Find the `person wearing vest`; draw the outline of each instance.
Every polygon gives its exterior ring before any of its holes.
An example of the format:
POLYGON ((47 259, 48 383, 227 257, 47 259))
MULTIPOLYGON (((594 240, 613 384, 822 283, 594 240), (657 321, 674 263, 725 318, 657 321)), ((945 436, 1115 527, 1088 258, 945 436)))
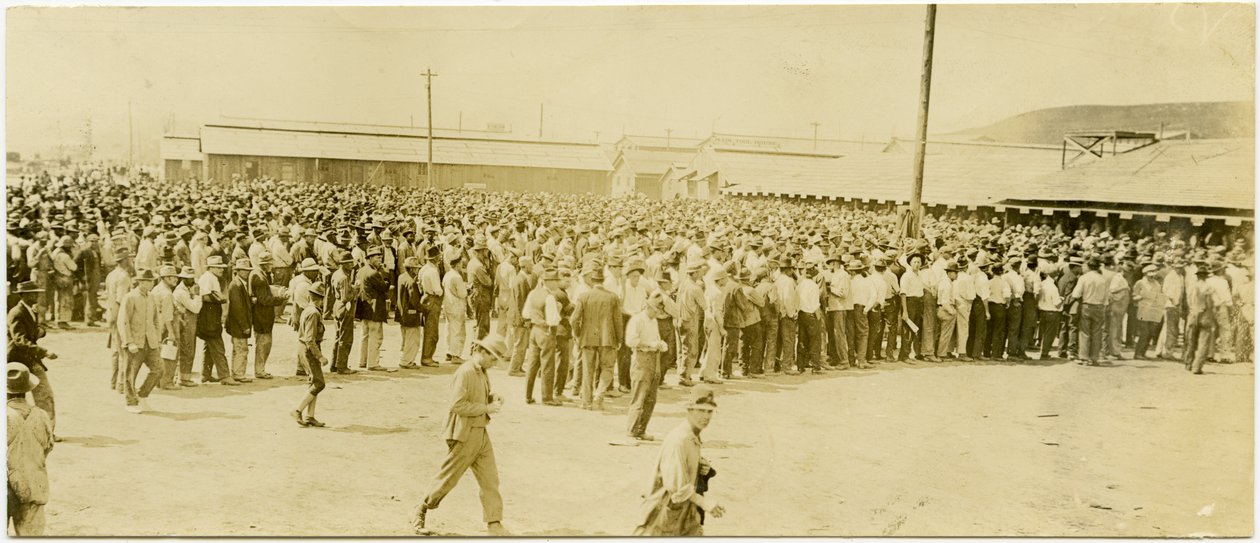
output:
POLYGON ((156 300, 150 295, 157 278, 152 269, 143 269, 136 277, 136 286, 123 298, 118 323, 120 339, 128 354, 128 364, 124 382, 124 389, 127 411, 138 414, 148 410, 147 399, 151 392, 159 383, 163 374, 158 350, 161 343, 162 326, 159 320, 159 311, 156 300), (135 382, 142 367, 146 367, 148 372, 142 385, 137 390, 135 382))

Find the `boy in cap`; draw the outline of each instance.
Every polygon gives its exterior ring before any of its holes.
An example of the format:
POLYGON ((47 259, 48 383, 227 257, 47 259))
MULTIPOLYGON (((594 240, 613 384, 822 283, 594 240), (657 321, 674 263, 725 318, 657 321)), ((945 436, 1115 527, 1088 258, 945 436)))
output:
POLYGON ((26 399, 26 393, 32 391, 42 381, 31 373, 23 363, 11 362, 6 365, 7 383, 7 448, 8 476, 7 521, 12 523, 15 534, 20 537, 43 536, 45 524, 44 507, 48 502, 49 486, 45 458, 54 446, 53 429, 48 413, 29 404, 26 399))
POLYGON ((686 419, 665 437, 652 474, 650 492, 644 496, 639 523, 633 534, 637 536, 703 536, 702 523, 705 513, 721 519, 725 511, 718 502, 697 492, 697 484, 701 479, 705 481, 715 473, 708 461, 701 456, 700 434, 708 425, 716 408, 715 393, 710 387, 702 385, 692 389, 692 394, 685 406, 687 410, 686 419))
POLYGON ((297 408, 290 413, 301 427, 323 427, 326 425, 315 418, 315 410, 318 396, 326 386, 322 366, 328 362, 321 349, 325 329, 321 311, 322 303, 326 293, 322 285, 316 284, 307 291, 309 297, 302 309, 297 332, 301 348, 299 359, 308 376, 309 388, 297 408))

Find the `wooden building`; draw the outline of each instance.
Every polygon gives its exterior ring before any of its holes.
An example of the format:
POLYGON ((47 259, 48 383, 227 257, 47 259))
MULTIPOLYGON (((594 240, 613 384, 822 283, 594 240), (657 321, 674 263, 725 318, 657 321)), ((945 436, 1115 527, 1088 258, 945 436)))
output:
MULTIPOLYGON (((201 129, 200 154, 205 159, 205 179, 220 182, 265 176, 288 181, 342 184, 368 184, 423 188, 429 186, 427 137, 421 129, 343 126, 333 129, 287 125, 261 126, 207 125, 201 129)), ((464 188, 480 190, 610 194, 609 175, 612 166, 597 144, 497 139, 436 134, 433 143, 433 188, 464 188)))
POLYGON ((199 138, 191 136, 166 136, 160 143, 160 157, 163 163, 162 178, 169 182, 184 182, 192 179, 205 180, 203 155, 201 154, 199 138))

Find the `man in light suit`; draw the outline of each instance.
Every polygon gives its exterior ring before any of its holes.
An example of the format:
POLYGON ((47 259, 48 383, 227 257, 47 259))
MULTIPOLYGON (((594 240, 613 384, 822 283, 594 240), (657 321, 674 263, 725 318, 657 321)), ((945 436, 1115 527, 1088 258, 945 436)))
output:
POLYGON ((503 504, 498 488, 499 480, 493 449, 486 429, 492 415, 500 412, 504 398, 491 392, 487 371, 508 355, 507 343, 497 334, 481 340, 474 340, 471 358, 456 370, 452 387, 452 400, 444 432, 448 453, 434 479, 431 489, 417 507, 412 520, 413 527, 419 536, 430 533, 425 527, 427 512, 438 507, 443 499, 456 485, 465 472, 471 468, 478 482, 483 510, 483 517, 490 535, 498 536, 509 535, 501 524, 503 504))

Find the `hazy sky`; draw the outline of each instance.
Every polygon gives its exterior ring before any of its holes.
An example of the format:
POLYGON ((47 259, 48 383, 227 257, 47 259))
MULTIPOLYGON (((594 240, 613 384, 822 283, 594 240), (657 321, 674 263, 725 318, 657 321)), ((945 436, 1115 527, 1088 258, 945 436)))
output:
MULTIPOLYGON (((434 126, 470 128, 497 121, 511 126, 515 137, 537 137, 539 104, 545 104, 545 138, 612 141, 623 133, 706 136, 713 127, 719 132, 809 137, 818 121, 822 137, 887 139, 893 132, 913 135, 922 50, 924 6, 888 6, 348 8, 10 8, 7 13, 7 140, 9 149, 30 153, 64 140, 76 143, 87 117, 93 118, 94 139, 104 152, 126 157, 128 99, 132 104, 138 150, 156 159, 157 139, 171 122, 184 133, 220 115, 345 122, 424 125, 425 111, 422 70, 434 69, 434 126)), ((1254 7, 1246 4, 939 6, 930 131, 940 133, 981 125, 1029 110, 1060 105, 1249 100, 1254 96, 1254 7)))

